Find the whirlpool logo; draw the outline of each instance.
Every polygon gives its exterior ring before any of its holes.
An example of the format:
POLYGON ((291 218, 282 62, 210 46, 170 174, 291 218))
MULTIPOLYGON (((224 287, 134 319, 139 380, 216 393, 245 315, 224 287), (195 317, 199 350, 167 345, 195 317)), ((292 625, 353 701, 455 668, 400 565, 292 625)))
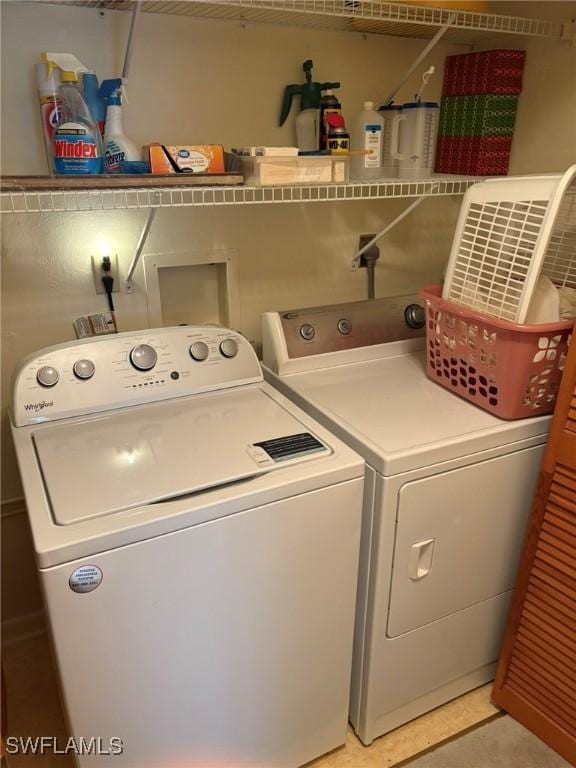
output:
POLYGON ((23 408, 27 411, 32 411, 36 413, 41 411, 47 408, 53 407, 54 403, 53 401, 48 401, 44 400, 37 403, 25 403, 23 408))

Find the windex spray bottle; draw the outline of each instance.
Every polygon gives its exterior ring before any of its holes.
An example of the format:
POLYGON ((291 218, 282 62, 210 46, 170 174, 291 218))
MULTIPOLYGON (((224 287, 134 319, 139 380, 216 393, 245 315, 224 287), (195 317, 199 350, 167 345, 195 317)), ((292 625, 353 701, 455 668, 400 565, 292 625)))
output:
POLYGON ((51 150, 55 172, 59 175, 75 175, 98 174, 103 173, 103 147, 101 134, 97 123, 85 101, 79 81, 79 72, 86 72, 86 67, 70 53, 42 53, 42 60, 48 64, 48 75, 59 69, 60 80, 59 95, 61 100, 60 115, 53 133, 51 150))

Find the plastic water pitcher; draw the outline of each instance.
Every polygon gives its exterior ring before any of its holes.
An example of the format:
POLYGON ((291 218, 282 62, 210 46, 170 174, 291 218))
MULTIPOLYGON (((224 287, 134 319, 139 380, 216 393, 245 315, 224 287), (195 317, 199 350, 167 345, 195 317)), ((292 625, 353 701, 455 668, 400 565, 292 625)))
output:
POLYGON ((378 111, 384 120, 382 144, 382 177, 387 178, 397 178, 399 174, 399 159, 392 157, 392 128, 395 117, 401 113, 402 106, 394 104, 391 104, 380 107, 378 111))
POLYGON ((433 168, 439 106, 437 102, 411 102, 403 104, 401 113, 395 115, 392 122, 391 143, 391 156, 398 161, 399 178, 418 178, 430 176, 433 168))

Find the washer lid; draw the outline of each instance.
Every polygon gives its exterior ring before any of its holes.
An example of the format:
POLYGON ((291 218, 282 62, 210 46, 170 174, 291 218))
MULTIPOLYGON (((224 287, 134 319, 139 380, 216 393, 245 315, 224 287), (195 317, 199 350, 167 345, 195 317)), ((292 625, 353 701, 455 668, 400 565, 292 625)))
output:
POLYGON ((325 455, 330 450, 312 435, 307 427, 259 388, 249 388, 116 411, 103 416, 62 424, 46 425, 34 432, 33 438, 54 520, 58 525, 69 525, 116 512, 205 490, 262 474, 308 456, 325 455))

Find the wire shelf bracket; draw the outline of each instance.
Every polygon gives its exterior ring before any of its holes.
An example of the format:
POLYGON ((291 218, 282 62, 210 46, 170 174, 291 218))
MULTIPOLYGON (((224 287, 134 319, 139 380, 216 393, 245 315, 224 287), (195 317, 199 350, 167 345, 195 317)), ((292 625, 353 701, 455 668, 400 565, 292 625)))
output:
POLYGON ((158 210, 159 209, 154 207, 150 209, 145 223, 138 241, 135 252, 127 273, 125 281, 125 289, 126 293, 133 293, 134 291, 133 279, 132 278, 141 258, 143 250, 158 210))

